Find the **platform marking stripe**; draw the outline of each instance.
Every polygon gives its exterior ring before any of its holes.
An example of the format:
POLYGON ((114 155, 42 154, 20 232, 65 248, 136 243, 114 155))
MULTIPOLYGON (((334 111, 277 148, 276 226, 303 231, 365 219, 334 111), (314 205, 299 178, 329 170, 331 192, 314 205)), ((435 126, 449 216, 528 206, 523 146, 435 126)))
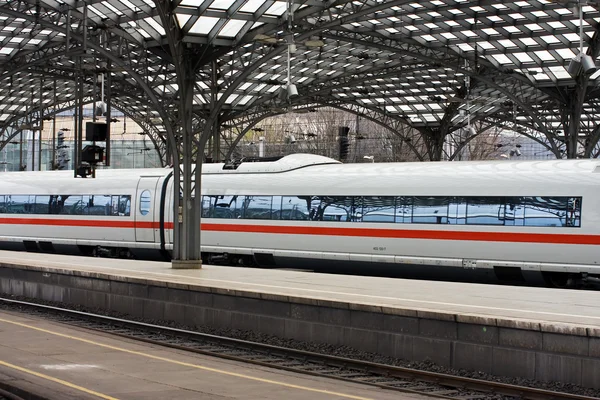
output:
POLYGON ((103 399, 110 400, 118 400, 118 398, 113 397, 91 390, 77 385, 60 379, 56 378, 25 368, 6 362, 0 360, 0 365, 20 371, 31 375, 51 381, 68 387, 74 389, 96 396, 103 399))
MULTIPOLYGON (((290 384, 283 382, 242 374, 199 365, 175 360, 164 357, 157 356, 138 351, 131 350, 101 343, 90 340, 45 329, 14 321, 4 319, 0 317, 0 322, 11 324, 53 335, 109 349, 156 360, 207 371, 269 384, 311 392, 318 393, 356 400, 373 400, 375 399, 364 397, 351 395, 322 389, 316 389, 299 385, 290 384)), ((108 399, 114 399, 109 397, 104 397, 108 399)))

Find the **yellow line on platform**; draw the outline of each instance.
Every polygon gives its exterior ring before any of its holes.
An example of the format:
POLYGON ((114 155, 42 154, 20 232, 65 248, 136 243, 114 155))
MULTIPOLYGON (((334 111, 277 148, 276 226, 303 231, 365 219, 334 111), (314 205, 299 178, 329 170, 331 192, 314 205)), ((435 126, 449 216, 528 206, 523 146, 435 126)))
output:
MULTIPOLYGON (((148 354, 140 351, 136 351, 97 342, 90 340, 45 329, 18 322, 0 318, 0 322, 11 324, 53 335, 117 351, 161 361, 211 372, 250 380, 310 392, 335 396, 348 399, 359 400, 374 400, 370 398, 341 393, 322 389, 317 389, 299 385, 291 384, 279 381, 252 376, 199 365, 148 354)), ((109 396, 104 398, 111 399, 109 396)))
POLYGON ((68 387, 74 389, 96 396, 103 399, 110 400, 118 400, 117 398, 106 395, 77 385, 54 377, 50 376, 25 368, 6 362, 0 360, 0 365, 20 371, 31 375, 51 381, 68 387))

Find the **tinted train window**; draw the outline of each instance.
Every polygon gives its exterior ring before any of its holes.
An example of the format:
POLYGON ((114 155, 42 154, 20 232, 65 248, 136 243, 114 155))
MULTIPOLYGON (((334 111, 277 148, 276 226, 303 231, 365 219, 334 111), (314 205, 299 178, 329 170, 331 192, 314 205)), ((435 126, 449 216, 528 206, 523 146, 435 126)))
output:
POLYGON ((35 200, 34 213, 37 214, 51 214, 51 196, 35 196, 35 200))
POLYGON ((448 210, 448 224, 463 225, 466 223, 467 213, 467 199, 460 197, 451 198, 448 210))
POLYGON ((202 202, 201 206, 202 210, 202 218, 211 218, 213 214, 214 203, 216 199, 215 198, 214 196, 203 196, 202 198, 202 202))
POLYGON ((505 217, 505 199, 501 197, 470 197, 467 201, 466 223, 470 225, 504 225, 505 217))
POLYGON ((444 224, 448 224, 448 214, 449 198, 445 197, 414 197, 412 220, 413 223, 444 224))
POLYGON ((566 226, 571 227, 580 227, 581 221, 581 202, 582 204, 581 198, 569 198, 568 200, 567 207, 566 226))
POLYGON ((272 196, 246 196, 244 204, 244 214, 243 218, 248 219, 271 219, 272 200, 272 196))
POLYGON ((386 222, 391 223, 395 222, 395 197, 362 197, 362 209, 356 211, 362 213, 362 222, 386 222))
POLYGON ((59 214, 79 215, 83 215, 83 201, 81 195, 63 195, 59 197, 58 202, 59 210, 59 214))
POLYGON ((5 201, 5 196, 0 196, 0 213, 6 213, 7 211, 5 201))
MULTIPOLYGON (((140 198, 139 208, 141 216, 142 215, 146 215, 150 212, 151 206, 151 194, 149 190, 145 190, 141 193, 140 198)), ((117 206, 115 211, 116 211, 118 215, 118 196, 117 199, 117 206)), ((113 209, 115 208, 114 206, 113 209)))
POLYGON ((396 223, 412 223, 412 213, 413 197, 396 197, 396 223))
POLYGON ((522 201, 524 205, 525 225, 528 226, 548 227, 561 226, 566 226, 568 198, 546 197, 524 197, 522 201))
POLYGON ((237 196, 216 196, 211 200, 212 210, 212 217, 215 218, 228 219, 232 219, 236 218, 236 210, 237 196))
POLYGON ((281 209, 281 219, 286 220, 309 220, 310 201, 310 197, 306 196, 305 197, 299 196, 282 196, 281 209))
POLYGON ((349 196, 332 197, 328 196, 321 196, 321 201, 316 211, 317 215, 317 220, 328 221, 342 221, 344 222, 353 220, 353 197, 349 196))
POLYGON ((30 212, 29 201, 30 196, 14 195, 6 196, 6 204, 8 213, 25 214, 30 212))
POLYGON ((281 219, 281 209, 283 198, 282 196, 273 196, 272 199, 271 218, 277 220, 281 219))

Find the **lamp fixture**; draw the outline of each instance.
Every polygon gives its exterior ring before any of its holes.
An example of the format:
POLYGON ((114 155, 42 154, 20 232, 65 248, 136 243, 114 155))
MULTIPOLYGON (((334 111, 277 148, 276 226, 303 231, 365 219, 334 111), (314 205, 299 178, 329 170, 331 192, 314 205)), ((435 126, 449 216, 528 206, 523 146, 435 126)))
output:
POLYGON ((583 15, 582 4, 588 3, 584 0, 579 0, 575 9, 579 16, 579 25, 580 29, 579 36, 580 40, 579 53, 575 57, 571 59, 567 68, 567 72, 574 78, 575 78, 582 74, 587 75, 591 75, 597 71, 597 68, 594 61, 591 56, 583 53, 583 15))

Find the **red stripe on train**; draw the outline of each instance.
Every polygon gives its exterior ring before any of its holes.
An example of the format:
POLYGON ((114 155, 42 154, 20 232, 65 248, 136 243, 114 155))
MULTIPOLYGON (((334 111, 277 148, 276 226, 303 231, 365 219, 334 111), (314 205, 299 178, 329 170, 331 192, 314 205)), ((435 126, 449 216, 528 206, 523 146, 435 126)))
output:
POLYGON ((523 233, 503 232, 444 231, 440 230, 421 230, 361 228, 316 227, 294 226, 270 226, 215 224, 202 224, 203 229, 209 231, 255 233, 311 235, 333 236, 414 239, 454 240, 471 241, 500 242, 537 243, 600 245, 600 235, 560 234, 523 233))
POLYGON ((128 228, 136 228, 159 229, 159 223, 142 221, 137 222, 129 220, 122 221, 116 220, 82 220, 38 218, 0 218, 0 224, 17 225, 30 225, 53 226, 86 227, 128 228))
MULTIPOLYGON (((310 235, 325 236, 360 237, 408 239, 449 240, 494 242, 533 243, 561 244, 600 245, 600 235, 560 234, 523 233, 505 232, 486 232, 434 230, 384 229, 376 228, 289 226, 202 223, 202 229, 206 231, 225 232, 310 235)), ((86 227, 160 229, 159 222, 104 220, 72 220, 40 218, 0 218, 0 224, 17 225, 32 225, 86 227)), ((165 229, 173 229, 173 222, 165 222, 165 229)))

